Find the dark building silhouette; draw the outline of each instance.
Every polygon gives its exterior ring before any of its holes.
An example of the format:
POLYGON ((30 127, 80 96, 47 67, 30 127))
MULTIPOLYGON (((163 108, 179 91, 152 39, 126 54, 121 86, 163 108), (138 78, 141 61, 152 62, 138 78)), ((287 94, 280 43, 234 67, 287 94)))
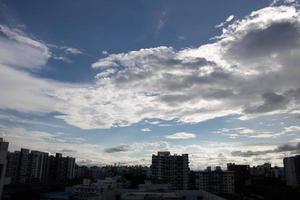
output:
POLYGON ((213 172, 209 166, 206 171, 196 171, 195 174, 195 188, 203 190, 217 194, 233 194, 235 185, 234 182, 234 172, 230 171, 222 171, 220 167, 216 167, 216 168, 213 172))
POLYGON ((65 183, 65 182, 74 178, 75 178, 75 158, 69 157, 63 157, 62 154, 58 153, 57 152, 55 156, 51 155, 49 158, 49 180, 48 182, 52 184, 59 183, 65 183))
POLYGON ((288 186, 296 187, 300 186, 300 155, 296 155, 298 156, 291 157, 287 157, 283 159, 284 167, 284 171, 285 175, 286 183, 288 186))
POLYGON ((7 164, 7 156, 9 143, 4 141, 3 138, 0 138, 0 199, 2 195, 3 186, 6 184, 7 184, 5 176, 5 172, 7 164))
POLYGON ((11 184, 29 184, 33 183, 44 184, 62 184, 71 179, 75 178, 75 158, 68 157, 64 157, 63 158, 61 154, 57 154, 54 158, 54 156, 49 156, 48 153, 37 151, 31 151, 31 152, 27 149, 21 149, 21 151, 17 151, 8 153, 7 158, 8 162, 6 172, 6 177, 10 177, 11 181, 11 184))
POLYGON ((24 184, 28 183, 29 179, 29 173, 28 175, 29 165, 29 150, 27 149, 23 149, 22 147, 21 151, 9 152, 7 156, 8 163, 7 164, 6 176, 11 178, 11 183, 14 184, 24 184))
POLYGON ((152 155, 151 176, 152 182, 155 183, 170 183, 174 190, 175 189, 188 189, 189 181, 189 165, 188 154, 176 155, 171 155, 170 152, 158 152, 158 154, 156 155, 152 155))
POLYGON ((238 192, 242 191, 245 187, 247 179, 250 177, 250 166, 248 165, 237 165, 234 163, 228 163, 227 166, 227 170, 230 171, 234 172, 235 180, 235 191, 238 192))

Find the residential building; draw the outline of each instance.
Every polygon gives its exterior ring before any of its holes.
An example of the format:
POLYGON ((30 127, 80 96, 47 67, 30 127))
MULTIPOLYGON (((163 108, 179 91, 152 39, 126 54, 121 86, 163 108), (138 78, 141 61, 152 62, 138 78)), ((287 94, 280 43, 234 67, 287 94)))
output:
POLYGON ((31 151, 29 158, 29 166, 28 170, 29 176, 29 182, 42 183, 44 183, 43 184, 47 182, 48 170, 48 153, 36 151, 31 151))
POLYGON ((238 192, 240 192, 245 188, 247 180, 249 179, 250 175, 250 166, 248 165, 243 165, 232 163, 228 163, 227 166, 227 171, 231 171, 234 172, 235 191, 238 192))
POLYGON ((3 138, 0 138, 0 199, 1 199, 3 187, 6 182, 5 175, 6 168, 7 164, 7 157, 8 147, 9 143, 4 141, 3 138))
POLYGON ((6 172, 6 177, 10 177, 12 184, 23 184, 34 183, 45 184, 49 183, 51 184, 64 183, 68 180, 75 178, 75 158, 68 157, 64 157, 60 154, 56 154, 56 156, 49 156, 48 153, 37 151, 31 151, 27 149, 21 149, 21 151, 17 151, 8 153, 7 157, 8 161, 6 172))
POLYGON ((188 189, 189 181, 189 163, 188 154, 176 155, 171 155, 170 152, 158 152, 158 154, 156 155, 152 155, 151 175, 151 179, 153 183, 170 183, 173 188, 178 190, 183 189, 188 189))
POLYGON ((21 151, 17 151, 8 153, 7 157, 8 163, 7 165, 6 176, 11 178, 11 183, 14 184, 24 184, 28 183, 29 179, 28 168, 29 170, 29 150, 27 149, 23 149, 22 147, 21 151))
POLYGON ((284 171, 286 182, 287 185, 290 186, 295 187, 300 186, 300 155, 296 155, 298 156, 291 157, 287 157, 283 159, 284 167, 284 171))
POLYGON ((75 178, 75 158, 69 157, 63 157, 62 154, 58 153, 57 152, 55 156, 51 155, 49 158, 49 180, 48 182, 52 184, 61 183, 65 183, 65 182, 74 178, 75 178))
POLYGON ((221 168, 217 167, 216 170, 212 171, 213 170, 208 169, 204 171, 196 171, 195 174, 195 188, 198 189, 210 192, 217 194, 230 194, 234 193, 234 172, 232 171, 222 171, 221 168))

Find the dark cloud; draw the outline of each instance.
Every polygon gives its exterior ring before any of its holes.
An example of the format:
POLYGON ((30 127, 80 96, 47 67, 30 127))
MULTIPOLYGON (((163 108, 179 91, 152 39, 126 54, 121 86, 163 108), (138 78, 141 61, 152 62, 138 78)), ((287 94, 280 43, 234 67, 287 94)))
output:
POLYGON ((264 102, 262 105, 249 107, 244 110, 247 113, 264 113, 282 109, 286 108, 286 107, 289 102, 289 101, 285 96, 277 94, 273 92, 267 92, 261 95, 264 100, 264 102))
POLYGON ((298 22, 294 22, 292 21, 284 21, 271 24, 266 28, 262 29, 257 28, 245 34, 241 39, 236 41, 236 42, 231 44, 229 48, 228 53, 232 57, 239 60, 242 59, 245 61, 249 61, 253 59, 257 60, 258 59, 264 59, 272 54, 276 53, 280 53, 284 51, 299 47, 299 39, 300 31, 298 22))
POLYGON ((78 152, 76 150, 68 149, 64 149, 60 151, 62 152, 60 153, 72 153, 73 154, 78 152))
POLYGON ((286 92, 285 94, 291 98, 291 99, 295 99, 296 101, 300 101, 300 88, 296 89, 293 89, 286 92))
POLYGON ((109 148, 104 149, 104 152, 107 153, 114 153, 123 152, 130 151, 131 149, 130 145, 120 145, 115 147, 109 148))
POLYGON ((247 157, 263 155, 270 153, 280 153, 287 152, 300 153, 300 143, 295 144, 297 145, 286 144, 279 146, 272 150, 258 151, 235 151, 231 152, 232 156, 247 157))

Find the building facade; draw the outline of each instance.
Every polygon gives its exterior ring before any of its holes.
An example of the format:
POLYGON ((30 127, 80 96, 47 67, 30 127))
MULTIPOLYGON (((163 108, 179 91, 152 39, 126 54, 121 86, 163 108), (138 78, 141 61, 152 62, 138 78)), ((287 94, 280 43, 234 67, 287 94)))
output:
POLYGON ((299 155, 292 157, 288 157, 284 158, 283 162, 284 164, 284 171, 286 182, 287 185, 289 186, 296 187, 300 186, 300 155, 299 155))
POLYGON ((195 185, 196 189, 211 192, 217 194, 230 194, 234 193, 234 172, 230 171, 222 171, 221 168, 217 168, 216 170, 212 171, 208 169, 204 171, 199 171, 195 172, 195 185))
POLYGON ((9 152, 7 156, 8 162, 6 172, 6 177, 10 177, 11 181, 11 184, 29 184, 33 183, 46 184, 51 184, 64 183, 69 180, 75 178, 75 158, 69 157, 64 157, 60 154, 56 154, 56 156, 49 156, 48 153, 37 151, 31 151, 27 149, 21 149, 21 151, 9 152))
POLYGON ((7 163, 7 157, 8 147, 9 143, 4 141, 3 138, 0 138, 0 197, 1 199, 3 187, 5 183, 6 179, 5 181, 5 174, 7 163))
POLYGON ((188 189, 189 181, 189 163, 188 154, 176 155, 171 155, 170 152, 158 152, 158 154, 156 155, 152 155, 151 175, 151 179, 153 183, 167 183, 171 184, 172 188, 177 190, 184 189, 188 189))
POLYGON ((246 185, 246 183, 250 176, 250 166, 248 165, 243 165, 232 163, 228 163, 227 166, 227 171, 231 171, 234 172, 235 190, 236 192, 240 192, 243 191, 246 185))

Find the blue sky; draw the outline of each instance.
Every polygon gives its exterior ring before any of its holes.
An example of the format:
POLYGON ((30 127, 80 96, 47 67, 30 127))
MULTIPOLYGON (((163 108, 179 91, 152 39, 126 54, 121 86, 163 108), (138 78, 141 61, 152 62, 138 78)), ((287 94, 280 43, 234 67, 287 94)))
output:
POLYGON ((174 153, 190 153, 191 168, 202 168, 208 165, 224 165, 228 162, 236 162, 254 165, 269 162, 282 166, 282 157, 300 152, 297 145, 300 140, 299 114, 300 90, 298 55, 300 49, 298 38, 300 34, 300 13, 297 1, 286 0, 282 1, 247 0, 180 1, 70 1, 25 1, 5 0, 0 3, 0 129, 3 138, 10 142, 10 150, 16 150, 22 147, 53 153, 57 152, 76 157, 79 164, 96 165, 117 163, 126 164, 150 164, 151 155, 159 150, 169 150, 174 153))

